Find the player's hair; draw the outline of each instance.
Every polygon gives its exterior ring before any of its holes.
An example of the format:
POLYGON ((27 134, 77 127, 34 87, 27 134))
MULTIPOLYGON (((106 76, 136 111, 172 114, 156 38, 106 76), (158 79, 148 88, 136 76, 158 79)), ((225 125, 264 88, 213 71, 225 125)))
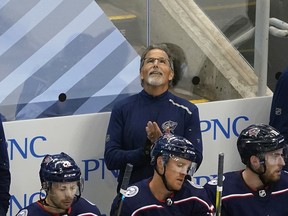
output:
POLYGON ((168 47, 165 43, 161 43, 157 44, 154 44, 147 47, 144 51, 141 56, 140 65, 140 72, 142 67, 143 67, 146 56, 149 51, 155 49, 159 49, 163 51, 167 54, 170 67, 172 71, 174 71, 173 60, 172 55, 168 47))

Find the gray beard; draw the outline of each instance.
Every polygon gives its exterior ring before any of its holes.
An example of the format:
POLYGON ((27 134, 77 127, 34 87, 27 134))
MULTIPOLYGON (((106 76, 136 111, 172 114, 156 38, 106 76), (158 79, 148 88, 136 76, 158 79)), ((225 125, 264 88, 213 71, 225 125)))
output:
POLYGON ((152 86, 161 86, 159 85, 163 84, 163 79, 161 78, 149 77, 147 81, 148 84, 152 86))

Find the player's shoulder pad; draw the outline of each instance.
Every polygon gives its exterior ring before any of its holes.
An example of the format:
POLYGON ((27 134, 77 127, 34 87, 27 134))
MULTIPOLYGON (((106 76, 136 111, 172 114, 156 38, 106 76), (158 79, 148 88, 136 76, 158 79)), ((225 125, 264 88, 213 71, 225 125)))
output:
POLYGON ((26 209, 24 209, 20 211, 16 216, 27 216, 28 214, 28 210, 26 209))
POLYGON ((138 186, 133 185, 133 186, 128 187, 125 193, 125 197, 133 197, 137 195, 139 191, 139 190, 138 186))
MULTIPOLYGON (((209 185, 216 186, 218 181, 218 177, 216 177, 212 179, 208 182, 209 185)), ((223 182, 225 180, 225 176, 223 174, 223 182)))

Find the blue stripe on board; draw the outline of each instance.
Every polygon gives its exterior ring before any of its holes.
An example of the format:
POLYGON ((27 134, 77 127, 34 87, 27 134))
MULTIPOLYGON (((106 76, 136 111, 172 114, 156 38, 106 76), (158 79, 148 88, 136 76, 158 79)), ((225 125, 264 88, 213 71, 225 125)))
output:
MULTIPOLYGON (((124 43, 115 49, 111 55, 95 67, 95 69, 91 72, 83 79, 79 82, 71 89, 67 92, 63 91, 58 92, 54 92, 54 100, 50 100, 46 103, 41 103, 41 109, 39 109, 37 105, 40 101, 37 103, 33 103, 31 102, 24 107, 17 115, 17 119, 22 118, 27 113, 32 113, 35 115, 34 118, 46 115, 45 113, 53 113, 51 110, 55 111, 55 113, 60 114, 62 111, 64 116, 64 113, 73 113, 83 104, 75 104, 71 106, 64 105, 71 102, 68 101, 75 98, 79 98, 78 102, 82 102, 83 103, 91 97, 97 91, 101 89, 112 79, 116 76, 119 71, 126 67, 125 62, 129 63, 134 60, 137 55, 130 45, 125 41, 124 43), (66 93, 68 100, 64 102, 57 101, 57 97, 61 92, 66 93), (101 69, 106 67, 107 71, 101 69), (108 66, 112 66, 109 70, 108 66), (85 98, 84 100, 80 100, 81 98, 85 98), (62 106, 59 108, 59 104, 62 106), (45 111, 42 113, 43 109, 45 111), (113 62, 113 64, 110 63, 113 62), (106 72, 109 71, 109 73, 106 72)), ((134 78, 138 76, 139 74, 138 70, 136 71, 131 68, 131 71, 134 71, 134 78)), ((123 86, 119 89, 122 89, 129 84, 128 82, 126 83, 122 83, 123 86)), ((135 89, 134 92, 138 91, 138 89, 135 89)), ((106 103, 102 107, 106 106, 106 103)), ((134 66, 136 64, 131 64, 134 66)))
MULTIPOLYGON (((118 75, 121 70, 126 67, 129 63, 135 59, 138 55, 128 42, 125 40, 122 44, 115 49, 112 53, 99 64, 84 78, 75 85, 72 89, 67 92, 67 94, 72 96, 75 95, 81 90, 80 94, 78 93, 79 96, 84 97, 87 95, 91 96, 101 89, 116 76, 118 75)), ((138 71, 132 70, 136 75, 138 75, 138 71)), ((101 55, 101 53, 98 54, 101 55)))
POLYGON ((8 0, 1 0, 0 3, 0 10, 10 1, 8 0))
MULTIPOLYGON (((70 99, 66 101, 63 103, 59 101, 58 100, 55 104, 45 111, 37 116, 37 118, 57 117, 71 115, 75 115, 74 108, 74 106, 79 107, 86 101, 91 98, 82 98, 78 99, 70 99)), ((94 113, 94 108, 98 109, 97 105, 102 104, 108 104, 103 112, 110 111, 111 111, 111 106, 114 105, 114 100, 119 96, 117 95, 110 95, 108 96, 104 96, 93 98, 92 98, 91 102, 91 106, 87 106, 83 107, 83 113, 79 113, 81 114, 94 113)), ((46 101, 46 102, 42 102, 35 104, 34 109, 30 112, 23 115, 17 115, 16 120, 33 119, 35 118, 35 113, 32 111, 43 110, 43 107, 47 107, 47 103, 49 104, 51 103, 50 101, 46 101)), ((125 97, 129 96, 132 94, 128 94, 124 95, 124 94, 119 97, 121 99, 125 97)))
POLYGON ((137 78, 127 85, 120 94, 104 95, 103 96, 91 97, 86 101, 84 105, 83 105, 73 114, 83 114, 87 113, 104 112, 109 112, 112 110, 113 106, 117 101, 122 99, 133 94, 140 92, 142 89, 140 82, 140 78, 138 76, 137 78), (130 90, 134 89, 133 90, 133 91, 130 90))
POLYGON ((14 5, 18 14, 10 19, 6 15, 5 18, 14 22, 5 22, 0 30, 0 66, 3 71, 0 75, 0 112, 6 117, 5 121, 36 118, 60 116, 110 111, 113 104, 119 99, 139 92, 141 88, 139 77, 139 56, 104 13, 94 0, 52 0, 53 4, 47 0, 26 0, 30 3, 24 7, 15 0, 0 3, 0 18, 7 13, 7 9, 14 5), (66 93, 68 99, 63 102, 58 101, 59 93, 66 93), (47 2, 51 3, 45 6, 47 2))
POLYGON ((1 0, 0 3, 0 18, 1 22, 0 29, 0 36, 10 28, 23 16, 32 8, 40 1, 38 0, 30 0, 25 2, 25 4, 21 4, 21 7, 19 7, 19 0, 10 0, 12 1, 5 0, 1 0))
MULTIPOLYGON (((139 77, 139 71, 134 68, 139 68, 140 58, 138 55, 135 59, 134 59, 124 68, 114 77, 100 90, 95 93, 92 97, 107 95, 120 94, 125 87, 130 83, 137 77, 139 77)), ((138 91, 140 89, 133 89, 133 93, 138 91)), ((139 87, 140 85, 140 77, 139 79, 139 87)))
POLYGON ((87 112, 89 109, 89 111, 93 110, 93 112, 98 112, 109 111, 104 109, 108 104, 112 103, 115 98, 120 94, 127 94, 129 95, 134 94, 138 92, 142 89, 140 82, 139 73, 135 68, 139 68, 140 57, 138 56, 129 64, 103 88, 87 100, 80 108, 73 113, 76 114, 83 114, 87 112), (107 97, 107 99, 104 104, 104 102, 103 101, 95 103, 97 97, 102 97, 104 96, 110 96, 112 97, 107 97), (123 92, 124 88, 126 91, 128 86, 129 90, 130 91, 123 92), (136 79, 136 85, 133 85, 135 81, 136 79))
MULTIPOLYGON (((42 65, 46 63, 62 49, 66 46, 65 45, 71 41, 79 35, 85 29, 93 22, 97 19, 100 14, 99 12, 95 14, 95 8, 91 3, 81 14, 70 23, 66 27, 47 43, 42 47, 26 61, 15 70, 6 77, 0 84, 0 92, 10 92, 23 83, 27 79, 35 73, 42 65), (71 36, 71 33, 75 32, 75 28, 79 31, 76 35, 71 36), (37 64, 34 63, 37 62, 37 64), (10 84, 13 83, 13 85, 10 84)), ((4 100, 6 96, 0 93, 0 104, 4 100)))
POLYGON ((30 31, 42 20, 62 2, 58 0, 54 0, 52 1, 41 1, 36 5, 28 12, 16 23, 4 33, 2 35, 0 38, 0 55, 1 55, 5 52, 11 47, 19 40, 22 38, 30 31), (34 18, 37 17, 37 19, 34 18))
MULTIPOLYGON (((87 7, 87 4, 82 4, 86 1, 79 1, 71 0, 74 4, 69 4, 70 0, 62 3, 54 10, 34 28, 21 39, 12 47, 8 50, 4 54, 0 56, 0 66, 2 70, 2 73, 0 73, 0 80, 2 80, 11 73, 24 62, 30 57, 39 49, 43 46, 50 40, 58 34, 58 32, 65 28, 65 27, 87 7), (65 12, 65 16, 62 15, 64 10, 65 12), (66 12, 67 9, 70 13, 66 12)), ((77 33, 77 28, 73 30, 77 33)), ((73 32, 70 33, 73 35, 73 32)))
MULTIPOLYGON (((82 79, 90 72, 108 56, 124 41, 124 38, 120 37, 119 38, 120 34, 118 30, 115 30, 100 43, 76 64, 68 71, 61 77, 56 81, 42 94, 32 100, 31 102, 38 102, 43 101, 46 97, 46 99, 55 98, 55 93, 60 91, 65 92, 69 91, 69 89, 75 85, 82 79), (98 54, 101 53, 101 55, 98 54), (81 71, 81 73, 78 72, 81 71)), ((79 92, 76 92, 76 95, 70 95, 71 99, 79 97, 79 92)), ((98 77, 99 80, 103 77, 98 77)))
MULTIPOLYGON (((71 76, 63 79, 62 75, 66 77, 65 73, 71 69, 76 64, 82 62, 78 72, 74 75, 82 78, 91 70, 87 70, 87 65, 93 64, 95 65, 97 57, 91 57, 87 62, 87 57, 93 52, 92 48, 97 49, 97 44, 101 44, 112 31, 115 31, 114 34, 116 33, 115 28, 107 18, 107 17, 103 15, 98 19, 69 44, 65 46, 65 48, 44 65, 35 73, 30 77, 20 86, 10 94, 20 95, 18 101, 14 101, 19 97, 13 97, 9 94, 2 104, 16 104, 14 103, 24 104, 41 97, 40 94, 45 95, 44 100, 55 100, 55 92, 48 94, 45 90, 53 88, 50 86, 60 78, 63 82, 60 86, 60 88, 55 88, 58 93, 61 89, 63 84, 72 86, 74 85, 69 78, 74 79, 73 74, 71 76), (100 25, 104 25, 101 31, 95 31, 95 27, 100 25), (11 98, 15 100, 11 102, 11 98)), ((101 49, 105 51, 109 50, 110 43, 112 44, 118 40, 106 41, 104 48, 102 44, 101 49)))

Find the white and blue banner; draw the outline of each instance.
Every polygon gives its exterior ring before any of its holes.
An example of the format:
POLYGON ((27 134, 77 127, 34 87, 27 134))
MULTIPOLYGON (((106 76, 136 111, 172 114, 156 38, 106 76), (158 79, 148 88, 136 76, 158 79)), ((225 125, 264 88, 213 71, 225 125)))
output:
POLYGON ((0 66, 1 70, 0 77, 0 112, 4 117, 3 121, 31 119, 47 117, 94 113, 110 111, 114 101, 118 98, 124 97, 139 91, 139 56, 94 0, 0 0, 0 66))
MULTIPOLYGON (((65 117, 45 118, 33 120, 27 120, 4 122, 4 128, 8 144, 8 149, 10 160, 12 178, 11 191, 11 199, 9 212, 9 216, 15 215, 19 209, 33 202, 37 201, 39 197, 40 185, 39 172, 40 164, 45 154, 54 154, 63 151, 69 154, 74 158, 81 168, 85 183, 84 192, 83 196, 95 203, 100 209, 102 213, 109 215, 110 206, 116 192, 116 180, 118 175, 117 171, 108 171, 104 162, 104 156, 105 138, 110 114, 110 112, 70 116, 65 117)), ((240 161, 236 146, 237 137, 242 129, 253 123, 268 123, 268 119, 271 101, 271 97, 261 97, 248 99, 230 100, 198 104, 200 113, 201 127, 203 138, 204 158, 201 166, 194 176, 194 181, 202 185, 217 174, 218 153, 224 152, 225 156, 224 171, 237 170, 243 167, 240 161)))

